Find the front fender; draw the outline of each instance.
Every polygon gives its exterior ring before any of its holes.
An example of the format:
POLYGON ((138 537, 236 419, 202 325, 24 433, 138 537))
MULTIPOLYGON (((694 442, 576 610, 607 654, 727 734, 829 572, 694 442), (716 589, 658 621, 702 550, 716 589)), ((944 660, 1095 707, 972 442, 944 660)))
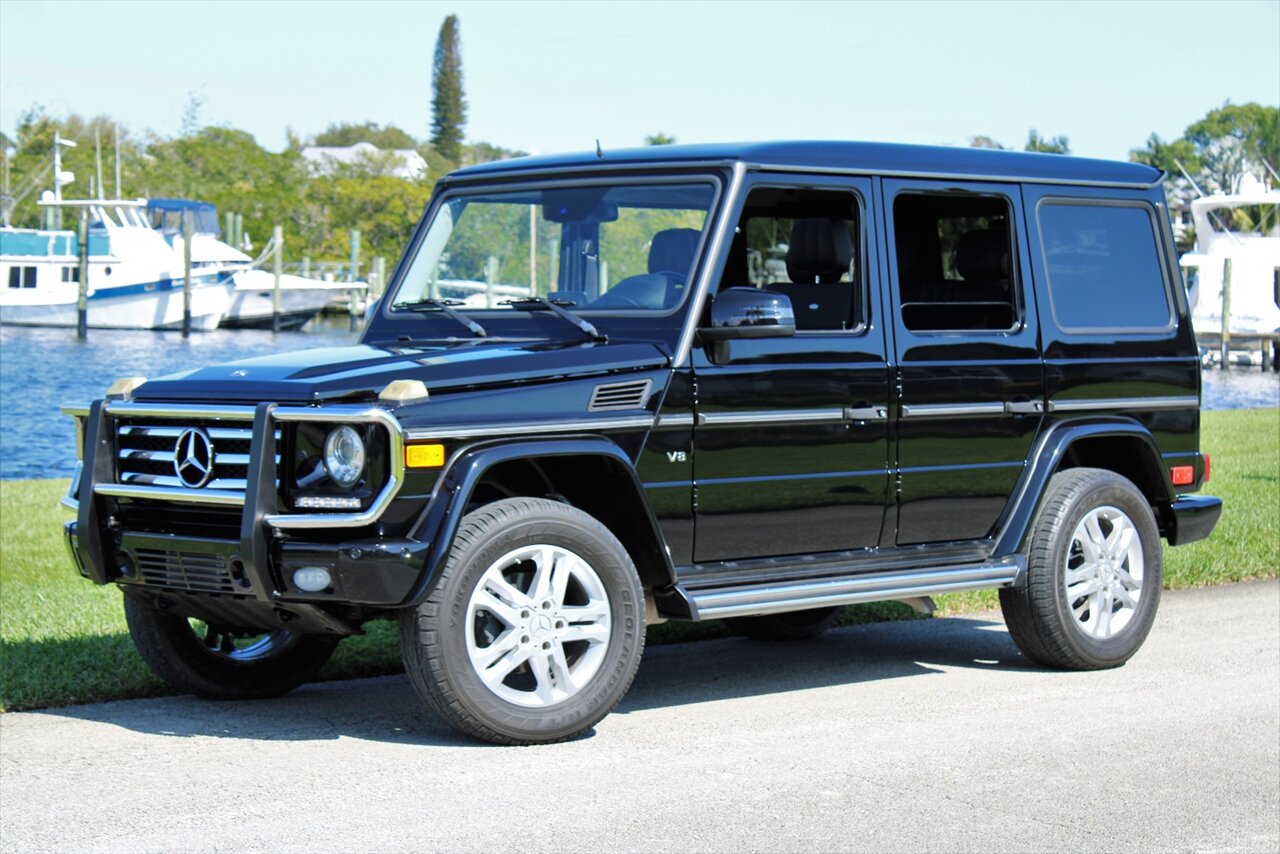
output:
POLYGON ((1136 420, 1122 417, 1080 419, 1058 422, 1047 429, 1033 449, 1029 465, 1025 468, 997 530, 993 557, 1004 557, 1018 553, 1027 535, 1050 479, 1059 469, 1065 456, 1073 444, 1082 440, 1106 437, 1120 437, 1136 441, 1143 450, 1141 463, 1147 472, 1149 483, 1163 485, 1156 487, 1157 499, 1162 503, 1172 503, 1176 497, 1155 442, 1147 429, 1136 420))
MULTIPOLYGON (((491 468, 506 462, 577 456, 604 459, 618 471, 626 472, 637 510, 642 515, 641 526, 653 547, 647 556, 658 565, 650 566, 648 575, 659 583, 653 586, 668 586, 675 583, 675 572, 663 543, 657 521, 647 501, 631 460, 617 444, 601 436, 579 436, 534 441, 510 440, 476 446, 462 451, 452 459, 438 481, 430 502, 415 526, 413 539, 430 544, 419 579, 402 605, 415 607, 430 595, 445 566, 460 524, 477 486, 491 468)), ((625 501, 628 497, 613 495, 610 500, 625 501)))

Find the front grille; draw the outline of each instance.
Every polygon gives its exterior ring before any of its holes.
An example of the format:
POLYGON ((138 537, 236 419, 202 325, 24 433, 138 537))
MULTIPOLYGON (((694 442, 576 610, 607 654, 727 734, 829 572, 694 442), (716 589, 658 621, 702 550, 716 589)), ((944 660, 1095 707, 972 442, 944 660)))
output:
POLYGON ((184 433, 192 429, 203 430, 212 449, 211 472, 207 481, 199 488, 243 493, 246 489, 252 434, 252 425, 230 426, 226 422, 202 421, 175 424, 172 420, 144 419, 130 419, 119 422, 117 428, 117 479, 119 483, 183 488, 191 486, 179 477, 175 465, 185 450, 177 447, 184 433))
POLYGON ((227 594, 243 594, 247 591, 232 574, 227 557, 221 554, 146 548, 137 548, 133 552, 137 579, 148 586, 202 593, 227 594))

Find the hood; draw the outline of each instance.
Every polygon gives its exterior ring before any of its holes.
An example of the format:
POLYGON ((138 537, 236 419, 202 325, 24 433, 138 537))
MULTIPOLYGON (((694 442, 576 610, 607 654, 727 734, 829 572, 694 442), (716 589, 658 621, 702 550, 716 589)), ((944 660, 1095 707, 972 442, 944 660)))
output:
POLYGON ((224 363, 150 380, 133 392, 134 400, 199 400, 205 402, 315 402, 372 397, 395 379, 420 379, 430 392, 543 381, 572 377, 659 368, 669 364, 669 357, 652 343, 583 344, 468 342, 397 347, 364 345, 303 350, 224 363))

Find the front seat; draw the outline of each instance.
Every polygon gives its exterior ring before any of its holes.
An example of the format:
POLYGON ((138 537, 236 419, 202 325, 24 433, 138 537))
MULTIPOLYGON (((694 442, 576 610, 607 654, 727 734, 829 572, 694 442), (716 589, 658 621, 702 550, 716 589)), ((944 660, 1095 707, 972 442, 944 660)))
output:
POLYGON ((796 221, 793 226, 786 256, 786 267, 790 282, 769 284, 766 289, 788 296, 792 304, 797 330, 840 330, 850 328, 856 288, 854 283, 840 281, 843 275, 852 272, 854 246, 845 222, 835 218, 811 218, 796 221))
POLYGON ((649 273, 629 277, 619 282, 598 299, 589 304, 588 308, 633 308, 654 309, 669 308, 678 303, 684 291, 689 270, 692 265, 700 238, 700 232, 695 229, 678 228, 664 230, 655 234, 650 245, 647 267, 649 273))

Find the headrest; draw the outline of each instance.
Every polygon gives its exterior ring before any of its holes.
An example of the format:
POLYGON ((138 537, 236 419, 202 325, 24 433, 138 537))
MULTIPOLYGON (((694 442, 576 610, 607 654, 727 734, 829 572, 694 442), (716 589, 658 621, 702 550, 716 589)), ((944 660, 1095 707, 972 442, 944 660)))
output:
POLYGON ((651 243, 648 259, 648 272, 653 273, 673 273, 683 278, 687 276, 695 255, 700 237, 700 231, 693 229, 677 228, 664 230, 655 234, 651 243))
POLYGON ((957 244, 955 262, 957 270, 966 282, 989 282, 1009 278, 1009 251, 1007 233, 1002 229, 974 229, 963 234, 957 244))
POLYGON ((795 221, 786 256, 786 264, 788 275, 793 283, 837 282, 844 273, 849 272, 853 256, 852 240, 843 221, 833 218, 815 218, 795 221))

